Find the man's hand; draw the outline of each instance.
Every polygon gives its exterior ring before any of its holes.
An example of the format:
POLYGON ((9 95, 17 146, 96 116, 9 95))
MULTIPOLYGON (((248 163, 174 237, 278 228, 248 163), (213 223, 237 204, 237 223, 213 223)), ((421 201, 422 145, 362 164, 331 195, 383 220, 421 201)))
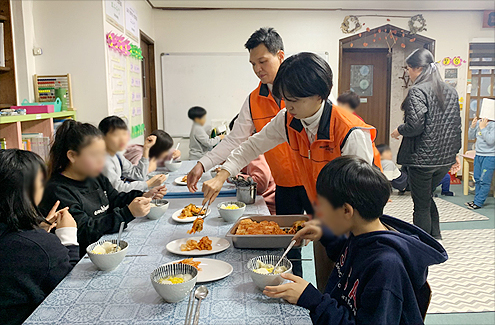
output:
POLYGON ((226 170, 223 169, 217 173, 216 177, 203 183, 202 191, 203 191, 204 195, 203 206, 210 200, 210 203, 214 201, 218 195, 223 185, 230 175, 230 173, 226 170))
POLYGON ((187 186, 190 192, 194 193, 198 190, 197 185, 198 182, 202 176, 203 172, 204 174, 204 168, 203 166, 199 161, 188 174, 187 177, 187 186))
POLYGON ((301 240, 305 239, 313 241, 317 241, 321 239, 322 235, 321 222, 318 220, 311 220, 313 221, 305 222, 303 225, 303 229, 300 230, 294 235, 293 240, 296 240, 296 245, 300 245, 301 240))
POLYGON ((165 185, 161 185, 163 186, 157 186, 153 188, 147 192, 143 194, 143 197, 150 198, 158 199, 162 199, 165 194, 166 196, 167 190, 167 189, 165 185))
POLYGON ((397 140, 398 140, 401 135, 399 132, 397 128, 391 133, 391 137, 397 140))
POLYGON ((488 119, 486 118, 484 118, 480 120, 479 126, 480 130, 482 130, 486 127, 488 123, 488 119))
POLYGON ((266 296, 273 298, 282 298, 292 304, 297 304, 297 302, 309 283, 305 280, 300 277, 294 275, 289 273, 282 273, 281 277, 288 280, 293 281, 292 283, 283 284, 278 286, 266 286, 263 292, 266 296))

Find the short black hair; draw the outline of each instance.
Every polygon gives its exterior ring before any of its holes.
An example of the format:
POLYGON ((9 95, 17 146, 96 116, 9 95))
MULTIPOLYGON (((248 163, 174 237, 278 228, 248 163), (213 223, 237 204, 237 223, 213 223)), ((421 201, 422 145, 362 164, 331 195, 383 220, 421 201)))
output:
POLYGON ((344 104, 348 104, 354 111, 360 104, 360 98, 358 94, 352 91, 348 90, 338 96, 337 101, 344 104))
POLYGON ((195 107, 191 107, 188 112, 188 117, 192 120, 194 121, 197 118, 201 118, 207 114, 207 110, 202 107, 198 106, 193 106, 195 107))
POLYGON ((275 29, 271 27, 262 27, 254 32, 249 38, 245 44, 245 48, 249 51, 255 48, 261 44, 264 44, 265 46, 271 54, 276 55, 279 51, 283 51, 284 47, 283 42, 281 37, 275 29))
POLYGON ((5 150, 0 150, 0 185, 0 219, 0 223, 4 223, 12 231, 35 229, 45 220, 37 208, 34 197, 35 195, 35 181, 40 171, 45 179, 47 175, 46 165, 42 158, 33 152, 16 149, 7 149, 5 150))
POLYGON ((391 190, 391 185, 380 170, 374 167, 361 158, 354 156, 347 156, 337 158, 330 162, 321 170, 317 179, 316 188, 318 194, 329 201, 334 208, 342 207, 346 202, 357 210, 363 219, 370 221, 374 220, 383 215, 383 210, 390 196, 391 190))
POLYGON ((391 148, 386 144, 379 144, 377 145, 376 146, 377 150, 379 151, 380 155, 385 151, 391 150, 391 148))
POLYGON ((157 137, 155 144, 150 148, 149 153, 149 157, 152 158, 157 158, 162 154, 167 151, 171 149, 173 145, 173 140, 171 136, 169 134, 162 130, 155 130, 149 135, 153 135, 157 137))
POLYGON ((100 121, 99 125, 98 126, 99 130, 105 135, 109 132, 112 132, 117 129, 128 130, 127 124, 126 124, 124 120, 117 116, 113 115, 114 116, 109 116, 100 121))
POLYGON ((302 52, 286 59, 281 65, 278 71, 273 84, 273 94, 275 97, 290 101, 294 101, 298 98, 303 98, 318 95, 322 100, 326 100, 330 94, 333 85, 332 81, 333 75, 332 71, 328 63, 317 54, 306 52, 302 52))

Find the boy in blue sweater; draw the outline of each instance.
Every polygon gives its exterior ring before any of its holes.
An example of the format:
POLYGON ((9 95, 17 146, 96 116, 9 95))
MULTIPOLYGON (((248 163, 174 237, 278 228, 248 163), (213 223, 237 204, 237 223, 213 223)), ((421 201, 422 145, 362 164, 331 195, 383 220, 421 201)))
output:
POLYGON ((319 174, 316 185, 319 202, 317 216, 321 219, 308 222, 294 237, 298 242, 302 239, 319 240, 326 248, 328 256, 336 262, 335 268, 331 274, 324 295, 302 278, 289 274, 281 274, 284 278, 294 282, 277 286, 265 286, 264 294, 270 297, 281 298, 310 310, 310 315, 314 324, 422 324, 426 306, 429 298, 429 290, 426 282, 428 266, 447 261, 447 254, 443 247, 432 237, 418 227, 388 216, 383 215, 383 209, 388 200, 391 190, 390 183, 380 171, 358 157, 346 156, 334 160, 326 165, 319 174))
POLYGON ((473 120, 469 129, 468 135, 470 139, 476 138, 475 148, 476 152, 474 163, 473 175, 475 180, 475 196, 474 201, 465 203, 469 209, 478 209, 482 207, 489 193, 492 179, 495 168, 495 122, 486 118, 480 119, 475 117, 473 120))

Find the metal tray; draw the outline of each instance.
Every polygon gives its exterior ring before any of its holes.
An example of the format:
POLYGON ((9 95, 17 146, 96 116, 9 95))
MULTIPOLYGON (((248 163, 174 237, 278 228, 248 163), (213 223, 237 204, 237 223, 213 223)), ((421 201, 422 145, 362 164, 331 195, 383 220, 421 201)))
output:
POLYGON ((226 235, 225 237, 232 239, 233 246, 236 248, 257 249, 262 249, 285 248, 289 245, 294 235, 237 235, 235 234, 239 224, 243 219, 250 219, 257 222, 266 221, 273 221, 279 224, 280 228, 288 228, 292 227, 293 223, 300 220, 308 221, 309 219, 307 215, 249 215, 241 218, 236 222, 226 235))

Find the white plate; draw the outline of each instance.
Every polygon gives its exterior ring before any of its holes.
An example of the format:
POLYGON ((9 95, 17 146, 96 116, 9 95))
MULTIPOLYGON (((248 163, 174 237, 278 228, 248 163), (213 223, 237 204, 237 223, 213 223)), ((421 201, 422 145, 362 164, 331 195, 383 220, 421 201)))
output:
POLYGON ((177 178, 174 181, 174 182, 176 185, 187 186, 187 182, 182 182, 182 180, 184 176, 181 176, 177 178))
MULTIPOLYGON (((220 260, 205 258, 195 258, 194 261, 198 261, 202 263, 198 266, 202 270, 198 272, 197 283, 200 283, 214 281, 222 279, 230 275, 233 271, 233 267, 228 263, 220 260)), ((172 262, 164 264, 166 265, 176 263, 180 261, 180 260, 172 262)))
POLYGON ((200 256, 213 254, 221 252, 225 250, 230 247, 230 243, 225 238, 213 237, 208 237, 212 242, 212 250, 201 250, 181 251, 180 246, 182 244, 186 244, 187 240, 192 239, 198 241, 204 236, 197 236, 195 237, 190 237, 178 239, 170 242, 166 245, 166 249, 170 252, 178 255, 195 256, 200 256))
MULTIPOLYGON (((196 216, 184 218, 185 219, 180 219, 179 217, 183 209, 179 209, 173 213, 172 218, 175 221, 181 223, 190 223, 195 221, 197 217, 196 216)), ((211 209, 209 207, 205 215, 207 216, 211 213, 211 209)))

